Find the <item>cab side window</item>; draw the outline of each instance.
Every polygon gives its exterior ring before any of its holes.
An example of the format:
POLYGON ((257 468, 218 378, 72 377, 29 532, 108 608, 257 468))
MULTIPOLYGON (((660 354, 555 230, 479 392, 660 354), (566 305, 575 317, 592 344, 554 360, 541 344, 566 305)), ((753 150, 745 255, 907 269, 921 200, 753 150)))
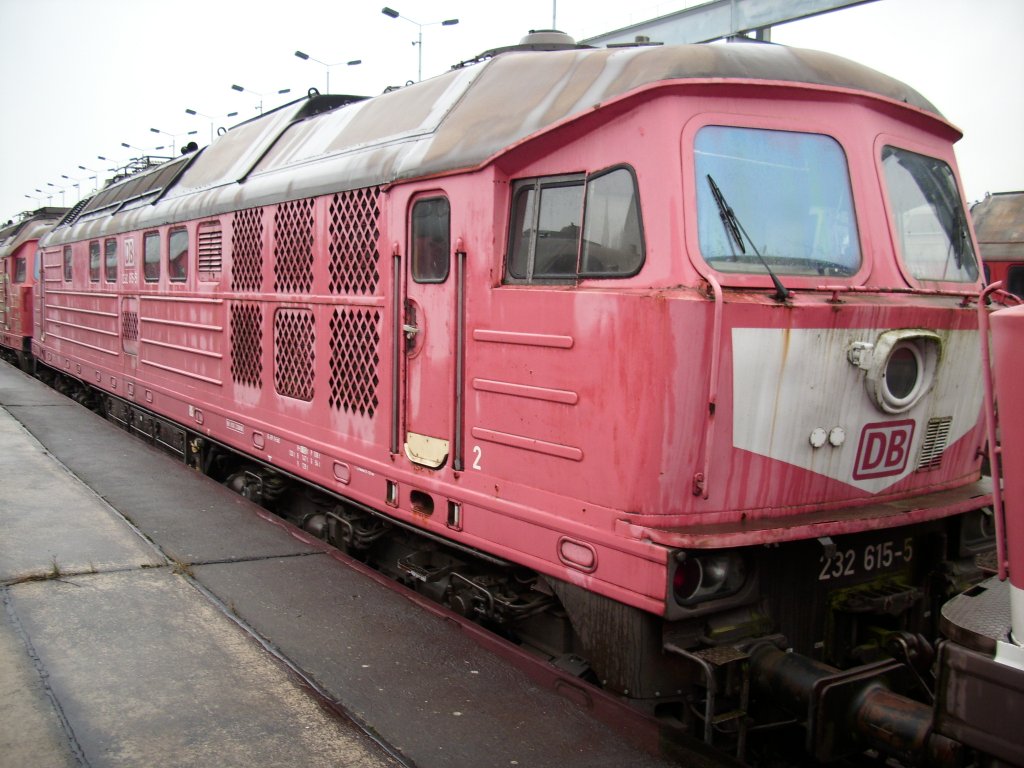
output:
POLYGON ((1007 275, 1006 286, 1006 290, 1024 299, 1024 266, 1020 265, 1014 265, 1009 267, 1007 275))
POLYGON ((569 282, 582 278, 623 278, 636 274, 644 263, 645 250, 638 192, 632 168, 618 166, 591 174, 529 179, 516 182, 513 189, 510 235, 505 279, 506 283, 569 282))
POLYGON ((108 238, 105 242, 104 277, 105 281, 109 283, 117 283, 117 240, 108 238))
POLYGON ((160 238, 159 232, 147 232, 144 236, 144 278, 146 282, 155 282, 159 280, 161 271, 161 261, 160 238))
POLYGON ((64 246, 63 251, 63 280, 66 282, 71 282, 73 277, 72 246, 64 246))
POLYGON ((89 243, 89 276, 90 282, 99 282, 100 278, 100 273, 101 251, 99 241, 93 241, 89 243))
POLYGON ((187 280, 188 275, 189 242, 188 231, 184 228, 170 230, 168 241, 168 274, 171 282, 183 282, 187 280))

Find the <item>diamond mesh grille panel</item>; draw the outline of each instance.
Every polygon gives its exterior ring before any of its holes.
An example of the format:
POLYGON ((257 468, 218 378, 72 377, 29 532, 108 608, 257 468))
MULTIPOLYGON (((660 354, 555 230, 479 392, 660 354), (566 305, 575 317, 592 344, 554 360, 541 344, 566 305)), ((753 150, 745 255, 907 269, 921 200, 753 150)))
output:
POLYGON ((380 208, 378 204, 380 193, 379 186, 354 190, 334 195, 330 206, 329 217, 330 291, 335 294, 372 295, 376 292, 379 281, 378 265, 380 256, 378 249, 380 208))
POLYGON ((138 311, 122 311, 121 322, 121 330, 123 341, 126 342, 138 341, 139 337, 139 320, 138 311))
POLYGON ((262 310, 259 304, 234 304, 231 308, 230 322, 231 336, 231 374, 235 383, 262 388, 262 310))
POLYGON ((312 401, 314 393, 314 373, 315 321, 312 311, 300 309, 278 309, 275 314, 274 335, 275 386, 279 394, 301 400, 312 401))
POLYGON ((262 281, 264 227, 263 225, 263 208, 252 208, 235 213, 232 238, 232 266, 231 289, 241 291, 260 291, 262 281))
POLYGON ((275 212, 274 223, 274 253, 275 291, 289 293, 309 293, 313 282, 313 252, 314 200, 310 198, 280 204, 275 212))
POLYGON ((378 349, 380 339, 379 332, 380 310, 353 308, 335 309, 330 325, 331 335, 330 346, 331 350, 330 405, 339 410, 372 418, 378 406, 377 388, 379 381, 377 373, 379 361, 378 349))

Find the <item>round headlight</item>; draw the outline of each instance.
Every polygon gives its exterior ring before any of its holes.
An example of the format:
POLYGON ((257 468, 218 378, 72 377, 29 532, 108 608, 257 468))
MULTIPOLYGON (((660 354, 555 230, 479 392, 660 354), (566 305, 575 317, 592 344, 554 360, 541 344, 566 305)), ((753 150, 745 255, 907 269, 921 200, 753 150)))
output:
POLYGON ((941 342, 939 335, 933 331, 905 329, 882 332, 875 343, 863 345, 863 349, 854 350, 859 354, 848 356, 851 362, 866 371, 865 383, 870 397, 876 406, 884 413, 893 414, 906 412, 919 402, 933 386, 940 354, 941 342))
POLYGON ((893 349, 886 363, 883 375, 884 386, 883 393, 886 400, 891 406, 898 408, 905 406, 914 399, 921 384, 924 365, 921 353, 916 344, 908 341, 901 341, 893 349))

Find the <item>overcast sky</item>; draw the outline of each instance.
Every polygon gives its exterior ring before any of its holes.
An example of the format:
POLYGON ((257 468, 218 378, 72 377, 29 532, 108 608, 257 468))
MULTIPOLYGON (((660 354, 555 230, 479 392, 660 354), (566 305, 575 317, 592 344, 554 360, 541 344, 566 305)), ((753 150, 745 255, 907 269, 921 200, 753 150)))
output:
MULTIPOLYGON (((417 24, 381 15, 382 0, 290 0, 273 3, 237 0, 0 0, 0 222, 39 204, 56 204, 73 204, 78 198, 75 179, 89 192, 95 183, 87 178, 140 154, 193 139, 202 146, 210 140, 211 126, 229 125, 256 114, 261 99, 268 108, 305 93, 311 85, 325 91, 327 68, 293 56, 299 49, 328 64, 360 59, 361 65, 330 67, 330 91, 372 95, 417 77, 417 24), (239 84, 254 93, 235 93, 230 85, 239 84), (214 118, 188 116, 187 107, 214 118), (286 97, 274 92, 290 87, 286 97)), ((966 134, 956 150, 969 201, 990 192, 1024 189, 1024 0, 879 0, 861 6, 773 29, 773 42, 832 51, 893 75, 918 89, 966 134)), ((578 40, 700 3, 594 0, 523 0, 501 4, 472 0, 391 0, 393 7, 422 26, 424 79, 487 49, 514 43, 532 28, 549 28, 553 22, 578 40), (432 23, 458 17, 456 27, 432 23)))

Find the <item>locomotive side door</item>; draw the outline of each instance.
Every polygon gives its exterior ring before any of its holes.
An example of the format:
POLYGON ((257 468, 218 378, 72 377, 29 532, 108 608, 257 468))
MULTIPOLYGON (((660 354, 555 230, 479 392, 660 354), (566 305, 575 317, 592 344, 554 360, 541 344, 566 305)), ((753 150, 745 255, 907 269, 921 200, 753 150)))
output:
POLYGON ((454 413, 455 336, 450 203, 440 192, 413 198, 408 209, 406 229, 408 239, 407 254, 406 294, 403 308, 402 327, 406 359, 404 449, 407 457, 416 464, 434 469, 444 466, 452 452, 454 413))

